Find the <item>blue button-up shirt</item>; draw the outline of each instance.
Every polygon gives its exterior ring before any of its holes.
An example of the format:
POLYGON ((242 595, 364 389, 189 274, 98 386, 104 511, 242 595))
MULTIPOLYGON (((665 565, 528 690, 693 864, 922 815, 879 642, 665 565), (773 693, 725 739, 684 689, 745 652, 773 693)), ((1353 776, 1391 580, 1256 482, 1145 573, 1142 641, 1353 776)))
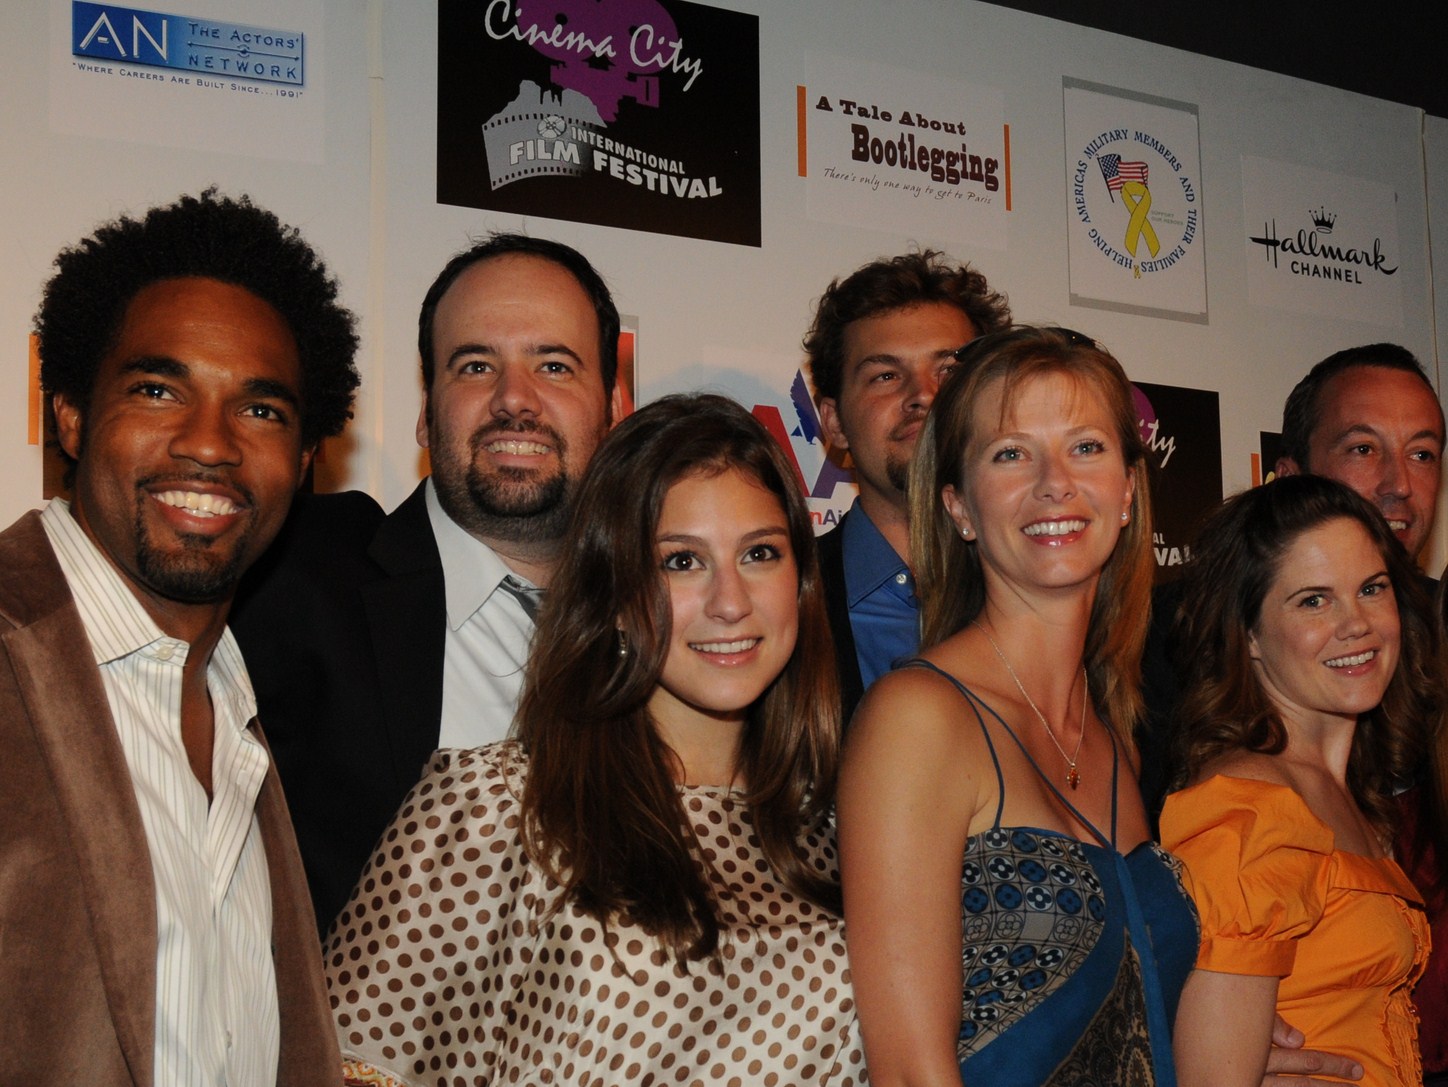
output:
POLYGON ((869 518, 858 500, 841 526, 847 603, 863 687, 867 688, 898 661, 916 654, 919 643, 919 604, 912 575, 907 566, 869 518))

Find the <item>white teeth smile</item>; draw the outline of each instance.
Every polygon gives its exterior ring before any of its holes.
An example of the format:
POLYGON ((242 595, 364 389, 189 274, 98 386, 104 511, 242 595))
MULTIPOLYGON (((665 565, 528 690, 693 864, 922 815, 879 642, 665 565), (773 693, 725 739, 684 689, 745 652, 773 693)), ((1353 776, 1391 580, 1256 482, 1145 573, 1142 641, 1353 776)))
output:
POLYGON ((233 514, 238 510, 237 505, 226 497, 215 494, 181 490, 156 493, 154 497, 163 504, 205 516, 221 516, 233 514))
POLYGON ((1392 531, 1397 532, 1406 531, 1408 527, 1408 522, 1401 520, 1388 519, 1388 525, 1392 531))
POLYGON ((728 642, 688 643, 691 649, 705 654, 726 655, 738 654, 746 651, 758 644, 761 639, 757 638, 748 638, 728 642))
POLYGON ((501 439, 488 443, 487 448, 490 453, 501 453, 511 455, 542 455, 550 452, 550 446, 533 441, 514 439, 501 439))
POLYGON ((1087 524, 1086 520, 1070 520, 1039 522, 1026 526, 1023 530, 1027 536, 1062 536, 1075 532, 1084 531, 1087 524))
POLYGON ((1374 658, 1377 654, 1377 650, 1369 650, 1358 654, 1323 661, 1326 666, 1336 668, 1350 667, 1366 663, 1374 658))

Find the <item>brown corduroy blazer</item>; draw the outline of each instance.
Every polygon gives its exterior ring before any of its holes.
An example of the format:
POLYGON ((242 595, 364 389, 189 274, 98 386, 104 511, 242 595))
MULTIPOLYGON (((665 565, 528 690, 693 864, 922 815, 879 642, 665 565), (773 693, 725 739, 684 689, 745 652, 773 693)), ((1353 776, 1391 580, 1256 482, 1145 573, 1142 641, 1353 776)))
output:
MULTIPOLYGON (((38 516, 32 511, 0 534, 0 1080, 35 1087, 153 1087, 157 925, 153 876, 140 812, 100 677, 81 620, 38 516)), ((322 975, 321 956, 306 885, 276 771, 270 770, 259 795, 256 809, 268 862, 273 906, 273 947, 280 1007, 281 1045, 277 1084, 304 1087, 340 1083, 340 1059, 322 975)))

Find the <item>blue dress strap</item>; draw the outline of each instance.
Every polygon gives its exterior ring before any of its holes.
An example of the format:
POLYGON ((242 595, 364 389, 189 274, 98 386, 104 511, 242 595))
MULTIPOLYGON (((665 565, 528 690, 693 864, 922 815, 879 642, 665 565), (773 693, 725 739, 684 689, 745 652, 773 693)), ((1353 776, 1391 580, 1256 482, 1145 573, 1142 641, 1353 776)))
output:
POLYGON ((1110 728, 1106 730, 1112 745, 1112 772, 1110 834, 1105 836, 1057 787, 1039 765, 1016 733, 992 707, 947 671, 922 658, 912 658, 901 663, 898 667, 917 666, 933 671, 948 680, 974 709, 989 748, 997 776, 999 800, 994 825, 999 828, 1004 802, 1005 785, 998 756, 981 712, 989 713, 1012 740, 1038 776, 1062 804, 1096 839, 1099 844, 1114 851, 1117 831, 1118 793, 1120 759, 1118 746, 1110 728))
POLYGON ((998 786, 998 801, 993 824, 995 830, 1001 826, 1004 803, 1005 785, 1003 773, 993 740, 984 720, 982 709, 991 714, 1009 732, 1009 728, 990 707, 952 675, 929 661, 916 657, 897 663, 896 668, 918 667, 931 671, 941 676, 953 685, 974 711, 993 764, 998 786))

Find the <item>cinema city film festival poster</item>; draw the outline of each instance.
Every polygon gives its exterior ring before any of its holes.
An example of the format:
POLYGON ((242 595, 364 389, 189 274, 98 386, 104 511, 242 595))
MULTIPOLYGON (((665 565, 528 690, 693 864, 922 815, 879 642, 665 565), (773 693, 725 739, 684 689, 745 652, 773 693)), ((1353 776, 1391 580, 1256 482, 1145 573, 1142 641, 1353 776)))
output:
POLYGON ((319 163, 323 161, 325 88, 321 0, 160 0, 154 5, 96 3, 85 0, 50 0, 49 124, 53 131, 70 135, 268 159, 319 163))
POLYGON ((1176 580, 1188 560, 1203 520, 1223 501, 1219 396, 1216 392, 1137 382, 1132 387, 1142 440, 1147 443, 1154 525, 1153 546, 1158 584, 1176 580))
POLYGON ((441 203, 754 246, 760 246, 759 17, 678 0, 439 0, 437 198, 441 203))
POLYGON ((1007 213, 1012 209, 1009 128, 1004 121, 1003 93, 998 89, 931 77, 908 70, 822 55, 806 56, 806 82, 796 87, 798 174, 806 180, 806 211, 810 220, 875 228, 924 238, 961 240, 997 249, 1005 249, 1007 213))
POLYGON ((1198 114, 1195 106, 1065 78, 1063 85, 1070 300, 1072 304, 1206 323, 1207 313, 1198 114))
POLYGON ((1317 316, 1342 317, 1394 328, 1403 326, 1402 283, 1398 238, 1396 192, 1385 184, 1266 159, 1243 155, 1242 168, 1248 300, 1252 305, 1317 316))

